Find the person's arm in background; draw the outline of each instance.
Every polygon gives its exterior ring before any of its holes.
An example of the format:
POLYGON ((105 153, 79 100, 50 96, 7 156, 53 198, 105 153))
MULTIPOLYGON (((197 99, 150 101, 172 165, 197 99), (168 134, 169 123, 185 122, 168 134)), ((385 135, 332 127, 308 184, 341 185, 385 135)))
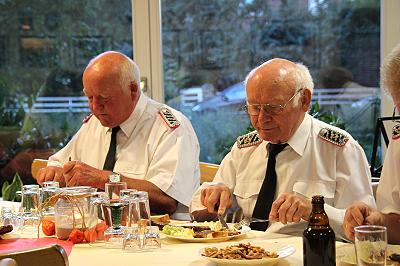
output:
POLYGON ((337 151, 336 173, 336 189, 333 207, 325 203, 325 210, 330 220, 330 225, 336 233, 337 237, 340 236, 344 237, 344 233, 342 229, 346 208, 356 201, 360 201, 374 208, 376 208, 375 200, 373 195, 369 165, 364 152, 360 145, 355 140, 349 142, 337 151))
POLYGON ((192 198, 190 209, 192 219, 198 221, 206 221, 215 220, 217 216, 217 213, 224 213, 227 208, 229 212, 234 212, 238 207, 236 200, 232 192, 236 183, 236 172, 235 161, 234 157, 238 149, 234 146, 230 152, 225 157, 222 161, 218 170, 212 182, 204 182, 201 186, 195 193, 192 198), (221 198, 221 194, 224 202, 221 207, 220 199, 221 198))

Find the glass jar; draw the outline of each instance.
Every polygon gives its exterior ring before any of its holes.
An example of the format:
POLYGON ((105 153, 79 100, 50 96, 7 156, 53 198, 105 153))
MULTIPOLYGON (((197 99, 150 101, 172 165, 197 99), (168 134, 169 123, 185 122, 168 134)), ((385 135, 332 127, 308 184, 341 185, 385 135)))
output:
MULTIPOLYGON (((69 188, 60 189, 59 197, 55 205, 55 219, 56 235, 59 239, 64 240, 68 239, 73 229, 76 229, 84 233, 89 230, 94 231, 97 224, 97 219, 98 215, 97 211, 91 203, 91 198, 96 189, 89 187, 67 187, 69 188)), ((91 234, 85 234, 86 236, 91 234)))

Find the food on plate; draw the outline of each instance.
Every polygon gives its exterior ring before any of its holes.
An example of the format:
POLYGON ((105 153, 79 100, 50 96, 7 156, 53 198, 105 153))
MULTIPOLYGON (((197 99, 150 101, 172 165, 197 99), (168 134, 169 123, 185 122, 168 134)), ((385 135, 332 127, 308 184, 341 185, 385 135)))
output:
POLYGON ((49 219, 42 219, 42 229, 43 233, 47 236, 50 236, 55 235, 55 225, 54 221, 53 221, 49 219))
POLYGON ((158 223, 163 223, 165 224, 170 222, 170 216, 167 214, 163 214, 165 215, 152 215, 151 217, 151 221, 158 223))
POLYGON ((13 226, 11 225, 2 225, 4 226, 0 226, 0 235, 1 235, 11 232, 13 230, 13 226))
POLYGON ((169 225, 165 225, 162 230, 162 233, 173 236, 191 238, 216 238, 232 236, 241 234, 240 232, 234 228, 227 229, 223 227, 219 221, 215 222, 211 222, 195 223, 188 225, 179 225, 175 226, 169 225))
POLYGON ((240 243, 236 245, 228 246, 225 248, 216 248, 218 247, 205 248, 201 255, 212 258, 225 259, 246 260, 250 260, 268 258, 276 258, 280 256, 276 252, 268 251, 261 247, 253 246, 249 243, 245 244, 246 243, 240 243))

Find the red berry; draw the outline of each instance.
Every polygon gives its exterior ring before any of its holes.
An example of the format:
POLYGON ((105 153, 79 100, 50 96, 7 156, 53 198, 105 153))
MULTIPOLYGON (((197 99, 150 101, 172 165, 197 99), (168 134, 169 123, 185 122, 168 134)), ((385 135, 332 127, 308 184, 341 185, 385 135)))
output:
POLYGON ((47 219, 43 219, 42 222, 42 229, 43 233, 47 236, 51 236, 55 234, 55 223, 51 220, 47 219))
POLYGON ((84 233, 84 235, 86 242, 95 242, 97 238, 97 233, 95 229, 96 228, 90 228, 92 229, 87 229, 84 233))
POLYGON ((83 242, 84 238, 84 234, 81 230, 77 229, 73 229, 70 234, 68 240, 69 240, 75 244, 83 242))

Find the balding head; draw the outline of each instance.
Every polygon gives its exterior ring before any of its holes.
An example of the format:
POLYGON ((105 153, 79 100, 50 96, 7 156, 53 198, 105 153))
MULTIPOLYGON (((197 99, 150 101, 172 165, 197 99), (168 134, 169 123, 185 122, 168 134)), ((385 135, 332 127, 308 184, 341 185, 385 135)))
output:
POLYGON ((311 76, 307 68, 301 64, 292 62, 288 60, 279 58, 275 58, 268 61, 257 67, 250 72, 246 79, 246 92, 249 109, 250 118, 253 125, 263 139, 275 143, 287 142, 293 135, 303 120, 310 104, 313 85, 311 76), (257 113, 257 108, 262 110, 257 113))
POLYGON ((139 70, 136 64, 128 57, 118 52, 108 51, 97 56, 90 61, 84 72, 83 77, 84 92, 89 101, 89 106, 94 115, 99 119, 103 126, 112 127, 119 125, 127 119, 134 109, 140 95, 139 83, 140 77, 139 70))

